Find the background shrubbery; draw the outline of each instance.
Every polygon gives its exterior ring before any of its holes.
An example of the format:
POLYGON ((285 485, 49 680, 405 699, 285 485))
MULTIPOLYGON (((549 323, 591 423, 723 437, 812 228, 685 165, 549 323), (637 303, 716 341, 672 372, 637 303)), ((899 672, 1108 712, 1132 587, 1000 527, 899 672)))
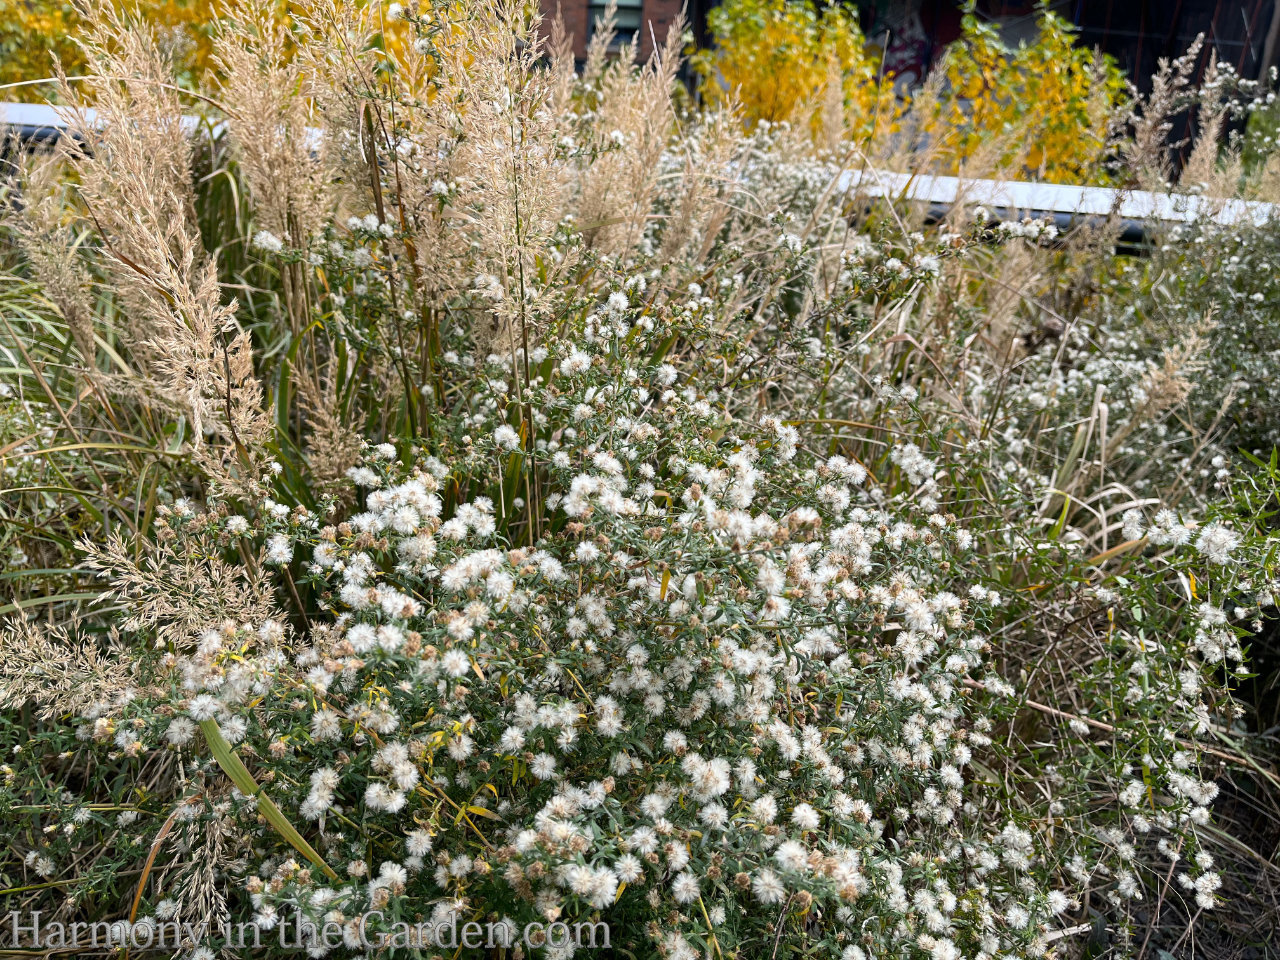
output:
POLYGON ((962 37, 949 46, 928 82, 918 91, 899 90, 867 48, 855 18, 842 7, 781 0, 730 0, 709 11, 708 27, 715 44, 694 57, 704 99, 713 105, 733 100, 746 123, 795 121, 805 117, 819 142, 862 150, 879 164, 909 157, 915 166, 926 151, 936 171, 981 176, 998 171, 1058 182, 1088 182, 1103 175, 1103 161, 1111 151, 1114 115, 1126 98, 1127 84, 1113 63, 1099 54, 1073 45, 1070 25, 1050 12, 1042 14, 1037 42, 1011 50, 1002 43, 997 30, 971 13, 964 16, 962 37))
MULTIPOLYGON (((2 100, 43 102, 50 92, 47 85, 28 83, 50 75, 52 63, 55 57, 69 76, 79 75, 88 62, 78 42, 86 21, 75 3, 44 0, 3 0, 0 4, 0 84, 26 84, 5 90, 2 100)), ((144 0, 140 3, 116 5, 136 11, 151 25, 159 42, 176 63, 178 79, 190 83, 195 82, 208 67, 211 54, 212 8, 201 0, 144 0)))
POLYGON ((98 113, 55 153, 23 157, 8 193, 0 315, 4 660, 0 667, 6 900, 68 919, 254 919, 262 926, 384 909, 391 918, 603 918, 633 956, 1126 956, 1275 947, 1274 673, 1262 673, 1275 603, 1274 227, 1152 226, 1150 257, 1116 258, 1117 224, 1000 223, 962 203, 940 224, 909 204, 840 190, 840 173, 866 165, 1163 186, 1173 175, 1162 130, 1187 108, 1204 120, 1179 190, 1277 201, 1267 94, 1216 70, 1201 91, 1174 62, 1139 101, 1047 15, 1038 46, 1009 52, 978 27, 909 105, 893 98, 848 18, 799 6, 728 4, 711 24, 722 45, 701 59, 703 105, 692 109, 678 80, 679 34, 645 66, 609 57, 606 30, 577 71, 563 31, 506 2, 399 9, 316 3, 283 21, 271 5, 235 5, 210 31, 209 73, 188 75, 154 30, 107 13, 83 24, 85 75, 57 96, 98 113), (788 111, 753 82, 766 60, 789 85, 788 111))

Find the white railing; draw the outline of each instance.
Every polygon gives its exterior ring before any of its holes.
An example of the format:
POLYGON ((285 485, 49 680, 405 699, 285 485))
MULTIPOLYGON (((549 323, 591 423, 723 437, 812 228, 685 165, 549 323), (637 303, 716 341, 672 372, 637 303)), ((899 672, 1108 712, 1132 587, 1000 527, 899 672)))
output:
MULTIPOLYGON (((1193 195, 1021 181, 970 179, 939 175, 900 173, 866 169, 844 172, 837 184, 838 191, 926 203, 947 209, 955 205, 983 206, 997 219, 1052 218, 1062 227, 1081 218, 1115 217, 1124 222, 1126 239, 1143 234, 1144 225, 1152 221, 1185 222, 1207 219, 1224 226, 1240 224, 1261 225, 1277 215, 1277 205, 1265 202, 1207 198, 1193 195)), ((64 108, 36 104, 0 103, 0 126, 23 140, 47 141, 58 138, 69 126, 70 113, 64 108)), ((183 117, 184 125, 194 132, 200 123, 196 117, 183 117)), ((92 110, 85 117, 92 123, 92 110)), ((319 131, 308 131, 318 137, 319 131)))
POLYGON ((1208 219, 1222 226, 1249 223, 1259 226, 1278 215, 1276 203, 1212 198, 1193 195, 1021 181, 1001 181, 926 174, 896 173, 869 169, 844 173, 836 187, 842 191, 944 205, 982 206, 1003 218, 1026 216, 1063 215, 1070 217, 1116 217, 1128 221, 1188 222, 1208 219))

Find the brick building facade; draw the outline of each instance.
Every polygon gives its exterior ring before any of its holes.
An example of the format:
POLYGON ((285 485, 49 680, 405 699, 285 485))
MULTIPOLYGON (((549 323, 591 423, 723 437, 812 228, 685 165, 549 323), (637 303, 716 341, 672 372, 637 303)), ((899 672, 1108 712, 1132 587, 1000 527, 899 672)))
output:
MULTIPOLYGON (((629 42, 634 34, 640 37, 640 59, 646 59, 653 48, 654 38, 660 44, 665 41, 669 27, 683 8, 687 7, 686 14, 691 17, 695 35, 700 34, 705 24, 705 10, 711 3, 688 3, 684 0, 617 0, 617 34, 620 43, 629 42)), ((568 33, 572 36, 576 56, 580 59, 585 57, 587 44, 597 21, 605 15, 606 3, 601 0, 541 0, 544 17, 549 21, 559 8, 568 33)))

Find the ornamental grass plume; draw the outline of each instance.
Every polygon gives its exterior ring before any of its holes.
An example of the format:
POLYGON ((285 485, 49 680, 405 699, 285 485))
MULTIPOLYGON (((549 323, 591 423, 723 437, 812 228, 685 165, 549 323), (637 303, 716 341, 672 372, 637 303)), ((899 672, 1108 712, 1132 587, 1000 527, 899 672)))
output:
POLYGON ((95 19, 83 42, 86 55, 95 66, 96 76, 73 88, 63 76, 60 90, 73 118, 71 134, 59 143, 77 175, 76 196, 102 242, 101 267, 110 273, 114 292, 124 305, 121 335, 127 340, 136 373, 118 383, 145 404, 183 413, 190 421, 196 454, 206 465, 211 481, 247 492, 259 479, 269 424, 261 409, 261 388, 253 372, 249 337, 234 324, 235 303, 221 303, 215 264, 207 257, 193 222, 190 143, 183 129, 182 103, 171 80, 171 68, 149 32, 132 28, 112 10, 95 19), (215 442, 202 442, 207 431, 215 442))
POLYGON ((83 703, 83 697, 110 700, 128 687, 129 663, 125 652, 117 643, 102 651, 95 642, 73 639, 62 625, 43 626, 26 617, 18 617, 8 625, 4 633, 7 664, 0 686, 0 705, 6 710, 16 711, 26 705, 34 706, 39 716, 47 720, 75 709, 83 703))

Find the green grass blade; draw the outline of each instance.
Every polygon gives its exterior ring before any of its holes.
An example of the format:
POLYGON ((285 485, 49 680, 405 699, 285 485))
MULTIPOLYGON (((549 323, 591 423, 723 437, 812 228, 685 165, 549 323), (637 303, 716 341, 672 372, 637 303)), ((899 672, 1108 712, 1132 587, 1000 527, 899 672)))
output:
POLYGON ((279 834, 331 879, 338 880, 337 875, 292 825, 276 805, 259 787, 248 770, 223 735, 214 718, 199 722, 201 729, 215 759, 224 772, 242 794, 257 797, 258 808, 279 834))

